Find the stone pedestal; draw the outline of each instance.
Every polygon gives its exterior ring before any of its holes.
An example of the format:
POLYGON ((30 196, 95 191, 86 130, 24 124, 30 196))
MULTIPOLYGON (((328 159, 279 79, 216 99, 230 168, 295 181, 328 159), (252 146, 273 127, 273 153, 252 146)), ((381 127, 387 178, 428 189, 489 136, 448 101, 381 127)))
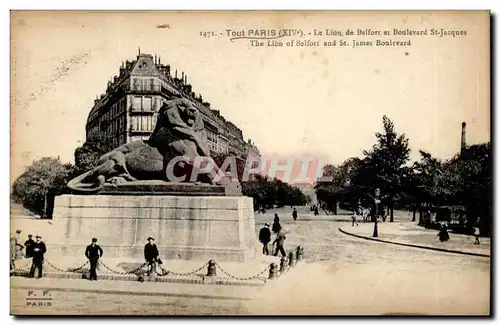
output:
POLYGON ((98 243, 104 250, 103 258, 110 257, 118 257, 144 259, 143 250, 149 236, 154 237, 160 253, 160 258, 167 259, 233 261, 245 262, 256 257, 259 252, 255 229, 252 198, 241 196, 187 196, 135 195, 64 195, 56 197, 53 216, 53 233, 47 241, 51 251, 64 255, 83 256, 86 247, 90 242, 92 237, 98 238, 98 243))

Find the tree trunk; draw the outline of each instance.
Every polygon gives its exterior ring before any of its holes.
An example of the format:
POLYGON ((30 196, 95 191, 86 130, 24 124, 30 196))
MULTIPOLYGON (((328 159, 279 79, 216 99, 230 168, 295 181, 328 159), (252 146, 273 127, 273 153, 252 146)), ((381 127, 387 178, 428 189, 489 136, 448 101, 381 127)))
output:
POLYGON ((389 222, 394 222, 394 204, 393 197, 390 197, 389 200, 388 207, 390 219, 389 222))
POLYGON ((419 218, 418 225, 423 226, 422 213, 421 203, 420 205, 419 203, 418 208, 419 218))
POLYGON ((416 207, 413 208, 413 213, 412 222, 415 222, 416 220, 416 207))
POLYGON ((337 208, 338 202, 336 201, 334 201, 334 207, 333 205, 334 212, 333 210, 335 216, 336 214, 337 216, 337 208))

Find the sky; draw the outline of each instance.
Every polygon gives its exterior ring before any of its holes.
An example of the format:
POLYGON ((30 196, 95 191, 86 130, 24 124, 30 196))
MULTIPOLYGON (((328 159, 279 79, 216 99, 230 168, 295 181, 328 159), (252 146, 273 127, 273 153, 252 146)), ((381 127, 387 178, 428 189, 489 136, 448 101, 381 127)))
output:
POLYGON ((85 141, 85 123, 96 96, 104 92, 108 81, 117 74, 122 61, 135 59, 138 51, 161 57, 161 62, 186 73, 194 91, 198 93, 225 117, 242 129, 245 139, 251 139, 264 155, 286 159, 303 155, 319 157, 329 163, 338 164, 351 157, 359 157, 376 142, 375 133, 382 130, 382 117, 385 113, 393 120, 398 133, 404 133, 410 140, 411 160, 419 159, 418 150, 425 150, 440 158, 450 158, 460 150, 461 121, 467 122, 467 144, 487 142, 490 138, 489 65, 489 14, 483 13, 350 13, 261 13, 245 12, 203 13, 143 12, 139 13, 25 12, 11 15, 11 180, 20 175, 33 160, 46 156, 59 156, 63 162, 73 162, 74 149, 85 141), (307 31, 328 29, 406 29, 440 28, 466 30, 468 36, 452 37, 413 36, 411 48, 252 47, 246 39, 229 41, 226 30, 277 29, 294 28, 307 31), (200 31, 215 31, 224 35, 210 38, 200 37, 200 31))

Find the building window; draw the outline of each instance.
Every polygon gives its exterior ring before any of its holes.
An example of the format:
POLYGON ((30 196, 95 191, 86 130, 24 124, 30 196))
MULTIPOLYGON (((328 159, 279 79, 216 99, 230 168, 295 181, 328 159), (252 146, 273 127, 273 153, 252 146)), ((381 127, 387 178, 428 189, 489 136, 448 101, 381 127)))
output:
POLYGON ((143 110, 148 110, 149 112, 152 108, 152 98, 150 97, 144 97, 143 100, 143 110))
POLYGON ((141 110, 142 108, 141 101, 142 97, 138 96, 133 96, 132 99, 132 109, 135 110, 141 110))
POLYGON ((143 91, 143 80, 140 78, 133 78, 133 90, 139 91, 143 91))

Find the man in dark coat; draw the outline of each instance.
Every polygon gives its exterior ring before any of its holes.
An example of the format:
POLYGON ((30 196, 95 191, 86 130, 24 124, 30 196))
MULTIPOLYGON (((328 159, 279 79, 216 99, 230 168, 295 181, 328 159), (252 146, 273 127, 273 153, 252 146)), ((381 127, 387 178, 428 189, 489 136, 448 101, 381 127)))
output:
POLYGON ((263 245, 263 254, 268 255, 269 255, 268 243, 271 241, 271 232, 269 228, 270 226, 267 222, 264 227, 260 230, 259 235, 259 240, 263 245))
POLYGON ((103 251, 101 247, 100 246, 95 243, 97 243, 97 239, 96 238, 92 238, 92 243, 86 247, 85 256, 86 256, 90 263, 90 269, 89 280, 93 280, 97 281, 97 275, 96 270, 99 258, 103 256, 103 251))
POLYGON ((28 240, 24 242, 25 250, 25 254, 26 258, 31 258, 33 255, 33 246, 35 242, 32 238, 32 236, 30 233, 28 236, 28 240))
POLYGON ((280 224, 280 220, 277 214, 275 214, 274 223, 273 221, 272 231, 277 234, 278 233, 280 232, 282 228, 280 224))
POLYGON ((33 279, 35 272, 35 270, 38 269, 38 278, 42 278, 43 274, 43 267, 44 255, 46 252, 46 245, 41 240, 41 236, 37 235, 35 243, 33 245, 32 261, 32 265, 29 273, 29 277, 33 279))
POLYGON ((147 238, 148 242, 145 246, 144 249, 144 253, 145 259, 148 265, 148 275, 156 272, 156 263, 158 260, 159 253, 153 237, 149 237, 148 240, 147 238))
POLYGON ((277 237, 274 242, 273 244, 276 244, 276 249, 274 255, 275 256, 279 255, 278 254, 278 252, 281 252, 282 256, 286 256, 286 254, 284 248, 284 242, 286 238, 286 237, 283 231, 280 231, 277 235, 277 237))
POLYGON ((292 218, 293 216, 294 221, 297 220, 298 213, 297 212, 296 208, 294 208, 292 214, 292 218))

